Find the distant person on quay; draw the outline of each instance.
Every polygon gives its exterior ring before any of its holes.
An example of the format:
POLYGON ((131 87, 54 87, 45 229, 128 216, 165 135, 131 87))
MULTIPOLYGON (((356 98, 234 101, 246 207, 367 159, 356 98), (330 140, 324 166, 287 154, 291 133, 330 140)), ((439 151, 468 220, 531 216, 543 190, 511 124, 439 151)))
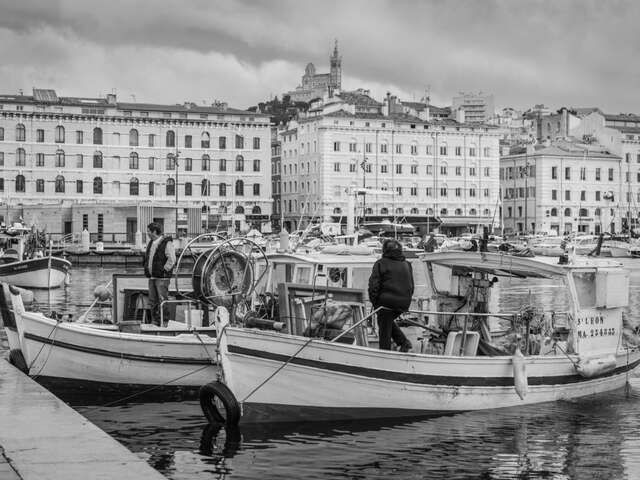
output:
POLYGON ((385 307, 377 312, 377 317, 379 333, 379 348, 385 350, 391 350, 391 338, 399 346, 401 351, 406 352, 412 349, 412 345, 395 322, 396 318, 409 309, 414 291, 414 284, 411 264, 406 260, 402 252, 402 246, 396 239, 388 239, 383 244, 383 253, 381 258, 375 262, 369 281, 368 292, 370 300, 374 308, 385 307))
MULTIPOLYGON (((164 301, 168 300, 169 283, 176 263, 176 257, 173 242, 170 236, 163 235, 162 227, 159 223, 153 222, 148 225, 147 230, 147 234, 150 239, 146 249, 146 253, 144 257, 144 268, 145 274, 149 279, 149 304, 151 312, 151 319, 154 324, 161 326, 160 315, 160 307, 164 301)), ((166 323, 168 316, 168 307, 165 303, 163 307, 163 316, 166 323)))
POLYGON ((434 235, 430 233, 430 235, 424 246, 425 252, 429 253, 433 253, 437 247, 437 242, 434 235))

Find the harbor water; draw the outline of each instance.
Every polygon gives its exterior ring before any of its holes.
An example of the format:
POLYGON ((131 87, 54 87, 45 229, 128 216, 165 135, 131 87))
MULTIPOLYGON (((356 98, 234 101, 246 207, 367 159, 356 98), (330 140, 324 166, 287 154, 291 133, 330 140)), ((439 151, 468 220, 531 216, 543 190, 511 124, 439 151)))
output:
MULTIPOLYGON (((77 410, 167 477, 176 480, 223 478, 227 479, 288 478, 323 479, 345 478, 354 479, 398 478, 409 479, 640 479, 640 377, 631 376, 629 388, 591 398, 504 409, 465 413, 410 421, 393 421, 283 424, 241 427, 236 432, 207 426, 197 401, 139 403, 134 399, 106 406, 107 399, 75 400, 72 392, 62 393, 77 410)), ((50 293, 37 291, 36 300, 43 310, 52 308, 58 312, 78 318, 92 302, 95 285, 108 283, 113 273, 122 272, 122 268, 87 267, 73 268, 71 286, 50 293)), ((545 280, 501 279, 497 287, 497 302, 503 310, 515 310, 525 303, 541 306, 546 310, 563 309, 564 290, 545 280)), ((640 321, 640 260, 627 260, 626 265, 632 270, 629 316, 636 323, 640 321)), ((110 314, 108 306, 97 306, 92 313, 93 319, 108 319, 110 314)))

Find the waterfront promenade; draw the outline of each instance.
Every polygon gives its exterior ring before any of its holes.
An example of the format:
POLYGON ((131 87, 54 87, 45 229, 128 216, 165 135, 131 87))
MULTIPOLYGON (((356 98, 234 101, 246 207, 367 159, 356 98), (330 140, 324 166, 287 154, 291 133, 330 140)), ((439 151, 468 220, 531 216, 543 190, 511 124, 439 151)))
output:
POLYGON ((119 443, 36 382, 12 366, 0 354, 0 480, 67 480, 72 479, 165 480, 162 475, 119 443))

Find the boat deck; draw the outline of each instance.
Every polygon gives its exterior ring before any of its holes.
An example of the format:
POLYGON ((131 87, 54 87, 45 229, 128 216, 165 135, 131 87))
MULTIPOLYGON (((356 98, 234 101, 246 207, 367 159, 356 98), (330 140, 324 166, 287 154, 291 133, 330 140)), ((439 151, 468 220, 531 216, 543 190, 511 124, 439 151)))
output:
POLYGON ((64 480, 80 478, 103 479, 142 479, 161 480, 166 478, 138 457, 48 391, 0 357, 0 445, 0 478, 11 480, 64 480))

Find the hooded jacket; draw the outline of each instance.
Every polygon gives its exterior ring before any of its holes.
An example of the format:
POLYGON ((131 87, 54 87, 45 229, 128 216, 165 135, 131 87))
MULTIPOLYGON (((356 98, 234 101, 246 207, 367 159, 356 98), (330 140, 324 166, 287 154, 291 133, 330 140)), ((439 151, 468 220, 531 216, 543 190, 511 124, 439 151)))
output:
POLYGON ((384 306, 395 311, 405 311, 409 308, 414 291, 414 284, 411 264, 407 262, 401 251, 393 249, 384 253, 382 257, 376 261, 373 267, 369 282, 368 292, 371 303, 376 307, 384 306))

